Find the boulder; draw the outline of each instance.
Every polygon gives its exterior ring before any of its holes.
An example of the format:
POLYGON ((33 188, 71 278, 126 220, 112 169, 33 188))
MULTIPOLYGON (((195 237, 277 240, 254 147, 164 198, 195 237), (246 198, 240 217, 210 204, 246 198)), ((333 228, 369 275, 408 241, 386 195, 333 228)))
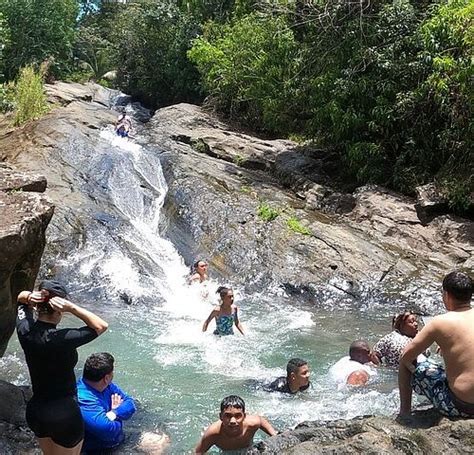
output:
POLYGON ((375 454, 461 454, 474 453, 474 420, 462 420, 452 421, 442 417, 431 409, 416 412, 411 420, 399 424, 394 418, 372 416, 360 417, 348 420, 306 422, 299 425, 293 430, 287 431, 257 444, 246 453, 253 455, 262 454, 296 455, 337 454, 350 454, 354 453, 375 454))
POLYGON ((428 222, 437 215, 445 214, 449 212, 448 202, 437 185, 434 183, 430 183, 425 185, 419 186, 415 189, 416 193, 416 201, 415 208, 420 219, 424 223, 428 222))
POLYGON ((45 191, 45 177, 34 174, 15 172, 11 168, 1 167, 0 172, 0 241, 0 356, 4 353, 7 344, 13 332, 16 314, 16 298, 19 292, 26 289, 32 289, 40 266, 41 258, 45 244, 45 232, 54 210, 52 203, 43 195, 32 191, 45 191))

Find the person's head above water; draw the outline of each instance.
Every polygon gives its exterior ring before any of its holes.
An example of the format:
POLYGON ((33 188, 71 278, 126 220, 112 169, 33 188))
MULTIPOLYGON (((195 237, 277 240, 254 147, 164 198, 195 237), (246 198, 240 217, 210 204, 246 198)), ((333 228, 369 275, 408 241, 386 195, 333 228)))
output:
POLYGON ((229 304, 231 305, 233 303, 234 299, 233 291, 231 287, 223 286, 219 286, 216 292, 217 293, 218 293, 222 301, 222 304, 229 304))
POLYGON ((473 281, 470 276, 465 273, 457 271, 453 271, 445 276, 442 283, 443 293, 443 302, 448 310, 458 308, 458 307, 470 305, 473 292, 473 281))
POLYGON ((114 363, 115 359, 110 353, 104 352, 90 354, 86 360, 84 366, 83 375, 84 379, 94 382, 98 382, 109 376, 111 382, 111 378, 114 368, 114 363))
POLYGON ((243 399, 235 395, 231 395, 223 399, 220 406, 220 418, 225 433, 226 433, 230 436, 234 436, 241 433, 244 420, 246 415, 245 412, 245 404, 243 399))
POLYGON ((309 386, 310 372, 308 362, 300 358, 293 358, 289 360, 286 368, 287 374, 287 380, 289 384, 290 390, 306 390, 309 386))
POLYGON ((359 340, 352 342, 349 349, 349 353, 350 359, 358 362, 362 364, 367 363, 371 361, 371 352, 369 344, 363 340, 359 340))
POLYGON ((407 336, 411 338, 415 337, 418 331, 418 324, 416 314, 411 311, 404 311, 406 312, 395 315, 392 320, 392 330, 395 330, 401 334, 407 336))
POLYGON ((242 411, 245 415, 245 404, 244 400, 240 397, 235 395, 231 395, 226 397, 221 401, 220 405, 220 409, 221 415, 227 408, 231 407, 242 410, 242 411))

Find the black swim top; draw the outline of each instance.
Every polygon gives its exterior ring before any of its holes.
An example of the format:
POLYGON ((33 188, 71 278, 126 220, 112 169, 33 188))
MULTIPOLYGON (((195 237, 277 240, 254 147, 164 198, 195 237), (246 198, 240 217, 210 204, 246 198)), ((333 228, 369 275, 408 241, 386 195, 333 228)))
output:
POLYGON ((98 336, 95 330, 87 326, 69 329, 57 329, 54 324, 41 321, 34 321, 33 310, 26 305, 19 305, 16 324, 18 337, 24 352, 30 375, 34 397, 40 399, 53 399, 76 395, 76 380, 74 372, 74 368, 78 360, 78 356, 76 348, 93 340, 98 336))
POLYGON ((277 392, 293 394, 297 393, 299 391, 303 391, 308 389, 310 384, 306 385, 308 386, 301 387, 298 391, 294 392, 291 391, 288 384, 287 377, 283 376, 278 378, 270 384, 269 385, 265 387, 265 390, 272 392, 277 392))

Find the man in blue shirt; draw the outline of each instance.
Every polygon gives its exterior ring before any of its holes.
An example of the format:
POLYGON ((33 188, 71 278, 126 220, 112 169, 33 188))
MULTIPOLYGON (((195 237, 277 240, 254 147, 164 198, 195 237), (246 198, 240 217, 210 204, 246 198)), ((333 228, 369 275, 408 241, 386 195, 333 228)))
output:
POLYGON ((123 442, 125 436, 123 430, 123 421, 129 419, 136 410, 133 399, 126 394, 112 382, 114 365, 114 357, 108 353, 94 353, 87 358, 84 366, 83 377, 77 383, 78 401, 85 425, 85 433, 83 451, 90 453, 116 447, 123 442))

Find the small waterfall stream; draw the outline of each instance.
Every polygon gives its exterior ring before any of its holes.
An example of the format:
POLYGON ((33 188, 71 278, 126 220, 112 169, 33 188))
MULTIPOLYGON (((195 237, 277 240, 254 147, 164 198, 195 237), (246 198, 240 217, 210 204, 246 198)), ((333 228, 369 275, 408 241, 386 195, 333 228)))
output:
MULTIPOLYGON (((327 375, 328 368, 347 352, 349 343, 358 337, 374 341, 389 331, 389 316, 395 311, 369 299, 356 305, 344 293, 328 289, 314 306, 287 295, 278 287, 271 284, 257 293, 247 294, 244 289, 234 289, 246 335, 218 338, 212 335, 213 322, 206 334, 201 332, 202 323, 217 301, 215 290, 220 283, 210 280, 207 299, 203 299, 201 285, 188 286, 186 280, 189 270, 171 242, 161 235, 161 212, 167 188, 156 149, 140 142, 140 136, 129 141, 116 137, 110 129, 99 132, 96 145, 92 150, 71 139, 71 146, 60 157, 76 169, 73 185, 90 198, 92 204, 84 210, 85 228, 81 247, 57 263, 58 276, 68 284, 72 292, 72 298, 104 316, 110 323, 109 331, 94 342, 80 349, 79 373, 86 355, 98 351, 110 351, 116 358, 115 381, 141 403, 142 413, 140 426, 144 429, 160 428, 170 435, 172 442, 170 453, 190 453, 204 428, 217 417, 220 400, 228 394, 240 394, 246 401, 249 413, 263 413, 280 431, 304 420, 347 418, 367 414, 394 414, 398 407, 395 371, 382 370, 371 385, 358 391, 338 390, 327 375), (262 391, 259 384, 284 374, 287 359, 299 356, 308 360, 312 371, 312 386, 306 393, 295 396, 283 396, 262 391)), ((18 344, 14 337, 4 358, 0 360, 0 370, 4 379, 23 384, 29 381, 18 344)))

